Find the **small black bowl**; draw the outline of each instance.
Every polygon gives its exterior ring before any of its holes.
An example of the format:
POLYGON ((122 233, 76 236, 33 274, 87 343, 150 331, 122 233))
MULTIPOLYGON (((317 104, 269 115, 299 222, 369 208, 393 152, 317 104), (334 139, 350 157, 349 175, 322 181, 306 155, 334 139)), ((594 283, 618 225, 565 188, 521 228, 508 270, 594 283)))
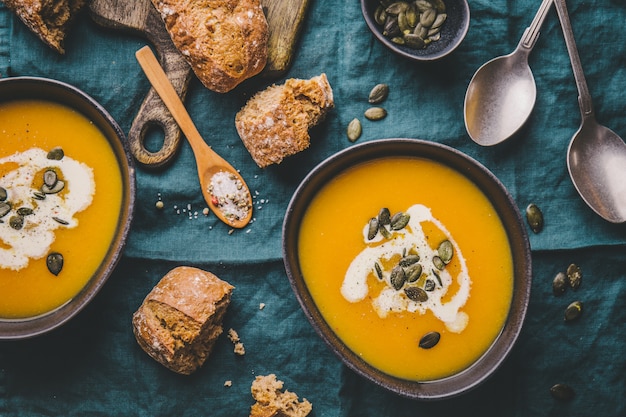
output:
POLYGON ((520 333, 527 310, 531 290, 532 272, 530 247, 524 222, 514 201, 503 185, 491 172, 478 162, 457 150, 441 144, 415 139, 380 139, 350 147, 330 157, 321 163, 305 178, 296 191, 288 207, 283 225, 282 249, 286 272, 293 290, 306 316, 317 333, 337 356, 353 371, 378 385, 402 396, 414 399, 427 400, 450 398, 461 394, 479 385, 494 373, 509 354, 520 333), (452 376, 437 380, 421 382, 393 377, 373 367, 346 346, 324 319, 307 287, 300 265, 298 254, 298 240, 301 222, 309 205, 318 192, 330 181, 350 167, 366 162, 387 157, 408 157, 423 158, 441 163, 457 171, 477 185, 490 201, 499 215, 508 237, 513 260, 514 286, 510 309, 504 326, 496 339, 487 351, 470 367, 452 376))
POLYGON ((136 191, 135 178, 135 171, 130 153, 127 147, 124 133, 109 113, 95 100, 74 86, 55 80, 37 77, 11 77, 0 79, 0 101, 9 101, 19 99, 31 99, 44 100, 61 104, 77 111, 93 122, 108 140, 117 160, 122 178, 122 205, 116 231, 109 249, 97 270, 82 290, 68 302, 54 310, 35 317, 19 319, 0 319, 0 340, 13 340, 29 338, 46 333, 61 326, 75 316, 96 296, 111 274, 121 257, 132 222, 136 191))
POLYGON ((441 37, 439 40, 432 42, 426 47, 422 49, 413 49, 406 46, 396 44, 383 34, 383 28, 376 22, 374 17, 377 7, 381 4, 381 0, 361 0, 361 9, 366 22, 369 28, 376 38, 384 45, 395 53, 399 55, 415 61, 435 61, 448 55, 454 51, 462 42, 468 32, 470 21, 470 10, 467 0, 443 0, 446 7, 447 19, 441 27, 441 37))

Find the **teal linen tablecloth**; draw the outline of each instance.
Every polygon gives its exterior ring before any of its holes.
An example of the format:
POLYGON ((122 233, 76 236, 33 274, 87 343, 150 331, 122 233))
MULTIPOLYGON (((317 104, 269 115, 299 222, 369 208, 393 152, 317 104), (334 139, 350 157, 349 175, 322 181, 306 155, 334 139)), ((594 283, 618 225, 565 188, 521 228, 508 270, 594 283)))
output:
MULTIPOLYGON (((568 142, 580 124, 576 87, 555 10, 551 10, 530 60, 539 93, 534 113, 519 138, 497 147, 483 148, 471 142, 463 123, 463 98, 469 81, 477 68, 489 59, 512 52, 539 6, 540 1, 470 0, 472 21, 465 41, 449 58, 436 63, 416 64, 390 53, 368 32, 357 1, 312 0, 288 77, 308 78, 325 72, 333 88, 336 107, 323 124, 313 130, 311 148, 277 166, 259 170, 245 150, 234 128, 234 115, 254 92, 277 80, 254 80, 227 94, 212 93, 192 78, 186 104, 201 134, 213 148, 240 170, 255 196, 254 222, 233 234, 213 216, 201 215, 205 205, 199 190, 193 157, 186 142, 173 162, 162 170, 149 170, 137 165, 137 202, 134 221, 123 259, 95 301, 63 328, 31 340, 0 343, 0 416, 247 416, 251 404, 250 385, 255 376, 275 372, 288 388, 313 402, 312 417, 469 415, 512 416, 626 416, 626 226, 604 222, 581 201, 568 176, 565 158, 568 142), (418 138, 445 144, 467 153, 490 169, 508 189, 522 212, 533 201, 545 212, 545 228, 539 235, 528 231, 533 255, 534 280, 527 319, 517 345, 502 367, 483 386, 452 400, 432 402, 413 401, 394 395, 361 378, 342 364, 316 335, 294 297, 282 265, 281 228, 288 201, 304 176, 323 159, 351 145, 344 131, 354 116, 363 121, 361 142, 388 137, 418 138), (190 378, 173 374, 149 358, 135 343, 130 323, 132 314, 152 287, 171 267, 190 264, 213 272, 236 287, 224 325, 237 330, 247 350, 244 357, 235 356, 230 340, 222 336, 204 367, 190 378), (386 82, 392 91, 385 105, 389 117, 374 123, 361 118, 371 86, 386 82), (577 263, 584 273, 582 288, 559 298, 552 296, 551 279, 571 263, 577 263), (577 323, 563 324, 563 308, 576 298, 584 302, 586 311, 577 323), (557 382, 570 384, 577 394, 569 404, 553 400, 548 389, 557 382), (164 203, 164 210, 154 208, 160 198, 164 203)), ((97 99, 127 132, 149 86, 133 54, 147 42, 127 33, 104 30, 82 13, 66 43, 67 54, 61 57, 47 48, 4 7, 0 5, 0 76, 44 76, 71 83, 97 99)), ((626 137, 626 3, 620 0, 569 0, 571 18, 598 119, 619 134, 626 137)))

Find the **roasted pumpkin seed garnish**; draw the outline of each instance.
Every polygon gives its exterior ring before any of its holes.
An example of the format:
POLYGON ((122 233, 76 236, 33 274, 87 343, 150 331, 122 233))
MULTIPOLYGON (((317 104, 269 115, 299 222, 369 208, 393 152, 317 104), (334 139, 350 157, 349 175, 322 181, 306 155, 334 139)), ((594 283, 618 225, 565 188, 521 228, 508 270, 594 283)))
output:
POLYGON ((9 223, 10 227, 16 230, 21 230, 24 224, 24 216, 14 215, 9 219, 9 223))
POLYGON ((442 259, 438 256, 434 256, 432 259, 433 264, 437 269, 441 271, 442 270, 445 268, 445 265, 442 259))
POLYGON ((531 229, 535 233, 539 233, 543 228, 544 222, 543 213, 536 204, 532 203, 527 206, 526 211, 526 215, 527 221, 531 229))
POLYGON ((376 274, 377 278, 382 281, 383 279, 383 272, 381 267, 379 263, 377 261, 374 265, 374 267, 376 274))
POLYGON ((381 83, 373 87, 369 94, 368 99, 369 104, 379 104, 386 100, 388 96, 389 92, 389 85, 381 83))
POLYGON ((404 288, 404 291, 407 297, 408 298, 413 301, 418 302, 426 302, 428 299, 428 295, 424 289, 418 287, 412 286, 404 288))
POLYGON ((553 281, 552 285, 553 293, 555 296, 559 296, 565 293, 566 290, 569 284, 567 277, 564 272, 558 272, 554 278, 553 281))
POLYGON ((407 267, 412 265, 418 262, 420 259, 419 255, 413 255, 409 254, 404 256, 400 259, 399 264, 399 265, 403 267, 407 267))
POLYGON ((47 187, 52 188, 55 186, 58 180, 58 177, 56 173, 53 169, 49 169, 44 172, 44 176, 43 177, 44 183, 47 187))
POLYGON ((573 321, 578 319, 582 313, 583 304, 579 301, 575 301, 568 305, 565 311, 565 316, 564 318, 566 322, 568 322, 573 321))
POLYGON ((412 283, 417 281, 422 274, 423 269, 421 265, 419 263, 415 263, 406 268, 405 271, 407 282, 412 283))
POLYGON ((390 282, 392 286, 395 290, 399 290, 402 288, 406 281, 406 274, 403 268, 399 266, 397 266, 392 269, 390 277, 390 282))
POLYGON ((63 190, 65 186, 65 182, 61 180, 57 180, 54 186, 50 187, 44 183, 41 189, 41 191, 45 194, 56 194, 63 190))
POLYGON ((56 147, 49 151, 47 155, 47 159, 54 160, 62 160, 64 156, 64 152, 62 148, 58 147, 56 147))
POLYGON ((362 127, 361 123, 358 118, 354 118, 348 125, 347 130, 347 135, 348 139, 352 142, 355 142, 361 136, 362 132, 362 127))
POLYGON ((368 226, 367 239, 370 240, 374 239, 378 233, 379 229, 379 224, 377 218, 371 218, 368 224, 368 226))
POLYGON ((378 217, 378 221, 380 225, 389 225, 391 221, 391 216, 390 212, 388 208, 382 208, 379 212, 378 217))
POLYGON ((10 203, 5 201, 4 202, 0 202, 0 218, 4 217, 6 215, 10 212, 12 207, 10 203))
POLYGON ((449 264, 453 256, 454 249, 452 243, 448 240, 443 240, 438 247, 438 254, 439 258, 443 261, 444 264, 449 264))
POLYGON ((431 332, 427 332, 420 340, 419 343, 419 347, 425 349, 429 349, 435 346, 439 342, 440 338, 440 333, 435 331, 431 332))
POLYGON ((6 200, 8 195, 7 194, 7 190, 5 188, 1 187, 0 188, 0 202, 2 202, 6 200))
POLYGON ((572 387, 566 384, 559 383, 554 385, 550 388, 550 392, 553 397, 554 398, 560 401, 570 401, 575 397, 575 392, 572 387))
POLYGON ((572 263, 568 266, 567 271, 567 276, 570 287, 574 290, 578 289, 581 283, 582 279, 582 274, 581 270, 577 265, 572 263))
POLYGON ((25 216, 32 215, 33 213, 33 209, 28 207, 21 207, 17 209, 17 213, 18 215, 23 217, 25 216))
POLYGON ((69 225, 69 222, 62 219, 58 217, 52 217, 52 219, 62 225, 69 225))
POLYGON ((54 252, 49 254, 46 260, 46 264, 50 272, 56 276, 60 273, 63 267, 64 261, 63 257, 60 253, 54 252))
POLYGON ((425 291, 430 292, 435 290, 436 285, 434 281, 430 279, 427 279, 424 284, 424 287, 425 291))
POLYGON ((402 212, 398 212, 400 213, 397 213, 391 218, 390 222, 390 226, 392 230, 400 230, 404 228, 409 222, 410 218, 410 215, 402 212))
POLYGON ((45 200, 46 196, 43 192, 38 191, 34 191, 36 192, 33 192, 33 198, 37 200, 45 200))

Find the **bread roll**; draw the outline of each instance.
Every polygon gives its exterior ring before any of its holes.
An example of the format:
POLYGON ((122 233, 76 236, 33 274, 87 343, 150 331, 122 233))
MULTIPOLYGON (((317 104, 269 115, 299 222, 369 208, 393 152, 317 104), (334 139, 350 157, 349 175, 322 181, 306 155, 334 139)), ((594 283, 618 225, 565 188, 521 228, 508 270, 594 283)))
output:
POLYGON ((252 384, 251 391, 256 403, 251 406, 250 417, 305 417, 312 411, 312 404, 304 398, 300 403, 297 394, 287 391, 282 392, 283 385, 283 381, 277 380, 275 374, 271 374, 266 376, 257 376, 252 384))
POLYGON ((85 4, 85 0, 1 0, 8 8, 15 13, 28 28, 40 38, 43 42, 56 51, 61 54, 65 54, 64 42, 69 28, 76 15, 85 4))
POLYGON ((297 79, 289 79, 282 85, 274 85, 254 95, 236 115, 235 120, 236 129, 245 146, 258 166, 262 168, 282 162, 284 158, 297 153, 309 147, 310 141, 309 129, 320 123, 334 106, 333 93, 325 73, 307 80, 297 79))
POLYGON ((189 375, 201 367, 209 355, 217 339, 222 332, 222 320, 229 304, 233 286, 208 272, 193 267, 177 267, 166 274, 147 296, 138 310, 134 313, 132 321, 134 334, 138 343, 147 354, 169 369, 177 373, 189 375))
POLYGON ((267 60, 269 31, 268 24, 259 0, 151 0, 160 13, 173 43, 190 64, 192 69, 201 82, 208 88, 219 93, 228 92, 245 80, 259 73, 265 67, 267 60))

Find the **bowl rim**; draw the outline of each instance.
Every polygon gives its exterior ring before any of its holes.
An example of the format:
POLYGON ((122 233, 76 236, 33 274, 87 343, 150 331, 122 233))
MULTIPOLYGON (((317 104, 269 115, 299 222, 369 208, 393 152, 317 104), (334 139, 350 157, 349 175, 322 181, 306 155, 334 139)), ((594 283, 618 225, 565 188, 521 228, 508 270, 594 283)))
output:
POLYGON ((375 37, 385 46, 398 55, 415 61, 426 62, 436 61, 449 55, 458 48, 465 38, 469 30, 471 15, 469 4, 467 0, 455 0, 463 12, 463 19, 461 25, 458 29, 452 41, 443 49, 435 53, 429 54, 421 54, 413 53, 407 48, 395 44, 389 39, 383 35, 380 29, 369 12, 369 4, 375 0, 361 0, 361 12, 368 27, 375 37))
POLYGON ((449 146, 435 142, 408 138, 388 138, 373 140, 352 146, 336 153, 320 163, 307 175, 297 188, 288 206, 282 228, 282 247, 285 270, 294 293, 307 319, 321 338, 343 363, 355 372, 379 386, 407 398, 422 400, 436 400, 458 396, 476 387, 492 376, 508 356, 520 334, 529 303, 532 279, 532 266, 529 240, 520 212, 512 197, 496 176, 475 159, 449 146), (507 319, 497 338, 487 350, 474 364, 457 374, 438 380, 421 382, 402 379, 388 375, 370 365, 349 349, 325 322, 304 282, 298 260, 298 243, 299 223, 309 203, 326 182, 349 167, 366 161, 394 156, 427 158, 446 164, 474 182, 490 199, 507 230, 514 264, 514 289, 507 319))
POLYGON ((62 305, 48 312, 32 317, 10 319, 0 318, 0 340, 16 340, 30 338, 47 333, 63 325, 85 308, 103 287, 120 260, 127 240, 133 218, 136 195, 135 167, 123 131, 115 120, 102 105, 89 95, 75 86, 62 81, 43 77, 23 76, 0 78, 0 103, 32 98, 60 103, 80 113, 95 124, 107 139, 117 159, 122 179, 122 202, 115 235, 107 252, 100 266, 84 287, 72 298, 62 305), (7 92, 12 93, 18 92, 25 94, 21 97, 7 96, 7 92))

